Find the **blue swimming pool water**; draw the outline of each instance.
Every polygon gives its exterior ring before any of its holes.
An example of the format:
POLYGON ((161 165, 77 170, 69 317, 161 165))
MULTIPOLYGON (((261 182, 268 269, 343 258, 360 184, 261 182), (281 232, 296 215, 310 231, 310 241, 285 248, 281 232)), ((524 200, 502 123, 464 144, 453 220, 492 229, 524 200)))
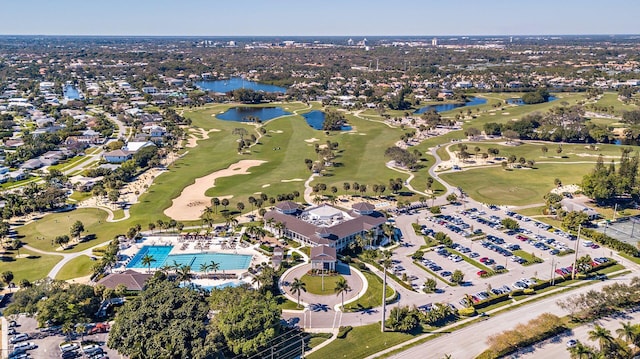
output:
POLYGON ((176 263, 179 265, 189 265, 193 271, 200 271, 200 264, 209 264, 213 261, 219 264, 219 271, 228 270, 232 270, 247 269, 251 262, 252 255, 217 253, 206 252, 198 253, 169 255, 174 246, 143 246, 137 254, 135 255, 127 266, 127 268, 148 268, 142 264, 142 258, 147 254, 153 256, 155 260, 151 265, 151 268, 158 268, 164 265, 172 265, 176 263))
POLYGON ((163 266, 169 254, 173 248, 173 246, 143 246, 127 265, 127 268, 148 268, 142 264, 142 260, 144 256, 148 254, 152 256, 156 260, 152 262, 150 268, 158 268, 163 266))

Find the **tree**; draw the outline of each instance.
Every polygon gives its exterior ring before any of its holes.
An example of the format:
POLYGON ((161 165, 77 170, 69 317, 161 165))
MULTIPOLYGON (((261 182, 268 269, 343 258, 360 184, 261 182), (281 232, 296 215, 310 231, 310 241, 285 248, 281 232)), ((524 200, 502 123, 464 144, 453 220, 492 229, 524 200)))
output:
POLYGON ((541 149, 541 150, 544 156, 545 154, 545 157, 548 151, 548 148, 546 146, 542 146, 541 149))
POLYGON ((187 282, 191 282, 191 266, 189 265, 181 265, 183 266, 179 266, 176 270, 176 280, 180 283, 187 282))
POLYGON ((383 277, 383 282, 382 305, 382 315, 381 328, 381 332, 385 332, 385 322, 386 300, 386 294, 387 270, 392 266, 391 257, 391 251, 383 251, 382 254, 383 260, 382 258, 381 264, 383 271, 384 276, 383 277))
POLYGON ((517 230, 521 227, 519 227, 519 223, 515 220, 511 218, 504 218, 501 222, 502 225, 506 228, 512 230, 517 230))
POLYGON ((453 204, 457 202, 458 196, 454 193, 452 193, 446 196, 446 200, 450 203, 453 204))
POLYGON ((108 198, 112 203, 116 203, 118 201, 120 194, 118 190, 113 190, 108 193, 108 198))
POLYGON ((261 293, 242 286, 241 287, 212 291, 210 299, 211 311, 216 313, 211 320, 211 325, 215 334, 220 334, 220 341, 224 343, 226 349, 233 354, 224 357, 233 357, 237 356, 250 357, 257 353, 259 349, 266 347, 272 340, 280 334, 281 310, 271 292, 261 293))
POLYGON ((294 278, 293 282, 290 285, 291 291, 293 294, 297 294, 297 306, 299 309, 300 305, 300 295, 302 291, 306 292, 306 283, 302 281, 298 278, 294 278))
POLYGON ((189 288, 181 288, 174 282, 151 280, 146 288, 138 296, 126 301, 124 305, 119 311, 111 328, 108 346, 117 350, 121 354, 134 358, 202 358, 217 357, 225 342, 210 332, 205 323, 209 321, 208 315, 210 309, 205 297, 199 292, 189 288))
POLYGON ((84 226, 82 222, 78 220, 79 221, 74 222, 70 228, 70 234, 71 236, 76 238, 76 241, 79 241, 81 233, 85 231, 85 230, 84 226))
POLYGON ((63 236, 59 236, 55 237, 54 242, 55 244, 60 245, 63 250, 64 248, 64 247, 70 240, 69 236, 65 235, 61 235, 63 236))
POLYGON ((627 321, 626 323, 622 323, 620 328, 616 329, 616 333, 619 338, 623 340, 629 344, 633 344, 637 347, 640 342, 640 325, 631 323, 627 321))
POLYGON ((457 270, 454 271, 451 276, 451 282, 458 284, 464 281, 464 274, 462 271, 457 269, 457 270))
POLYGON ((156 260, 153 256, 149 254, 145 254, 141 260, 142 265, 148 267, 148 272, 150 272, 150 268, 152 263, 156 261, 156 260))
POLYGON ((236 205, 237 209, 241 212, 245 209, 245 206, 243 202, 238 202, 236 205))
POLYGON ((10 287, 11 282, 13 281, 14 277, 13 273, 10 271, 5 271, 0 274, 0 281, 6 285, 8 287, 10 287))
POLYGON ((603 353, 607 353, 611 348, 612 344, 614 343, 614 339, 611 334, 611 331, 597 324, 595 324, 593 330, 588 332, 588 336, 589 340, 598 342, 600 351, 603 353))
POLYGON ((153 235, 153 232, 156 227, 155 223, 151 222, 148 225, 149 232, 150 231, 153 235))
POLYGON ((334 289, 334 291, 337 295, 341 295, 341 305, 343 311, 344 309, 344 294, 350 291, 352 289, 351 288, 348 283, 345 279, 341 277, 336 283, 336 285, 334 289))
POLYGON ((429 279, 428 277, 424 284, 425 285, 424 290, 427 293, 431 293, 435 291, 437 287, 437 283, 435 279, 430 277, 429 279))
POLYGON ((226 209, 229 204, 229 200, 225 198, 221 200, 221 204, 224 208, 226 212, 226 209))

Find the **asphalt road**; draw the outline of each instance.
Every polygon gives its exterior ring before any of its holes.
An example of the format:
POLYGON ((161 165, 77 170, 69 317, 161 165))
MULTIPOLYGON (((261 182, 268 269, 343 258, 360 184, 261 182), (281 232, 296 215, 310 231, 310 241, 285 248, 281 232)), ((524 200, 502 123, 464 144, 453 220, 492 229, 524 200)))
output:
MULTIPOLYGON (((560 316, 569 314, 556 304, 558 300, 593 289, 597 290, 605 285, 611 284, 616 281, 627 282, 632 278, 633 274, 629 274, 612 280, 597 283, 543 299, 527 305, 492 316, 485 320, 447 334, 392 356, 390 358, 403 359, 442 358, 448 353, 453 358, 474 358, 487 348, 486 339, 490 336, 515 327, 518 323, 525 323, 543 313, 550 313, 560 316)), ((543 357, 556 358, 553 356, 542 356, 536 355, 536 358, 543 357)), ((378 353, 370 358, 375 358, 383 353, 378 353)))

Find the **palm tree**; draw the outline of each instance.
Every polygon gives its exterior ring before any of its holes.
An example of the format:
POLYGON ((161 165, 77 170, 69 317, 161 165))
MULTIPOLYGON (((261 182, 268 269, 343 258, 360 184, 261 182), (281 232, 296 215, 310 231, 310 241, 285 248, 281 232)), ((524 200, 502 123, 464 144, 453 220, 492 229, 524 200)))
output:
POLYGON ((382 251, 383 259, 381 263, 383 269, 384 276, 383 279, 382 303, 382 312, 381 331, 384 332, 385 328, 386 294, 387 270, 389 268, 390 268, 392 263, 390 258, 392 253, 389 251, 382 251))
POLYGON ((390 244, 393 240, 393 236, 395 233, 395 227, 389 224, 384 224, 383 227, 383 231, 386 237, 387 236, 388 237, 390 244))
POLYGON ((598 342, 600 351, 606 353, 610 348, 612 344, 614 339, 611 334, 611 331, 601 326, 596 324, 594 327, 594 329, 588 332, 588 336, 589 340, 596 341, 598 342))
POLYGON ((621 323, 621 328, 616 329, 616 333, 620 339, 624 339, 627 343, 636 345, 640 344, 640 325, 628 322, 626 323, 621 323))
POLYGON ((341 295, 341 299, 342 309, 344 312, 344 294, 349 291, 351 290, 351 288, 348 283, 345 279, 341 277, 336 283, 334 290, 336 293, 336 295, 341 295))
POLYGON ((294 278, 294 279, 290 286, 291 287, 291 291, 293 294, 297 294, 297 308, 301 307, 300 306, 300 295, 302 291, 306 292, 306 283, 302 281, 298 278, 294 278))
POLYGON ((209 269, 215 273, 219 270, 220 270, 220 264, 214 261, 211 261, 209 264, 209 269))
POLYGON ((201 272, 202 272, 206 275, 209 269, 209 265, 205 263, 201 263, 199 268, 201 272))
POLYGON ((142 258, 141 262, 143 265, 148 267, 148 272, 150 272, 150 268, 152 263, 156 261, 156 260, 153 256, 149 254, 144 254, 146 255, 142 258))
POLYGON ((187 265, 182 265, 177 268, 176 273, 176 278, 180 283, 183 282, 190 282, 191 280, 191 266, 187 265))
POLYGON ((578 342, 574 347, 570 348, 569 349, 570 354, 572 359, 588 359, 592 357, 594 353, 590 347, 580 342, 578 342))

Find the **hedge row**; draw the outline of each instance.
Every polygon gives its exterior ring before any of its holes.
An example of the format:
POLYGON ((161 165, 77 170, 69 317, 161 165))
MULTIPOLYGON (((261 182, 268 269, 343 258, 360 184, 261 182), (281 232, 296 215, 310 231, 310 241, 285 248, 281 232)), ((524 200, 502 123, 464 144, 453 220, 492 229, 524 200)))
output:
POLYGON ((640 257, 640 250, 636 247, 628 243, 623 242, 611 237, 604 234, 591 229, 587 229, 583 228, 581 233, 592 240, 597 243, 608 247, 614 250, 618 251, 623 252, 634 257, 640 257))
POLYGON ((337 336, 337 338, 344 339, 346 336, 353 328, 352 326, 340 326, 339 329, 337 336))

